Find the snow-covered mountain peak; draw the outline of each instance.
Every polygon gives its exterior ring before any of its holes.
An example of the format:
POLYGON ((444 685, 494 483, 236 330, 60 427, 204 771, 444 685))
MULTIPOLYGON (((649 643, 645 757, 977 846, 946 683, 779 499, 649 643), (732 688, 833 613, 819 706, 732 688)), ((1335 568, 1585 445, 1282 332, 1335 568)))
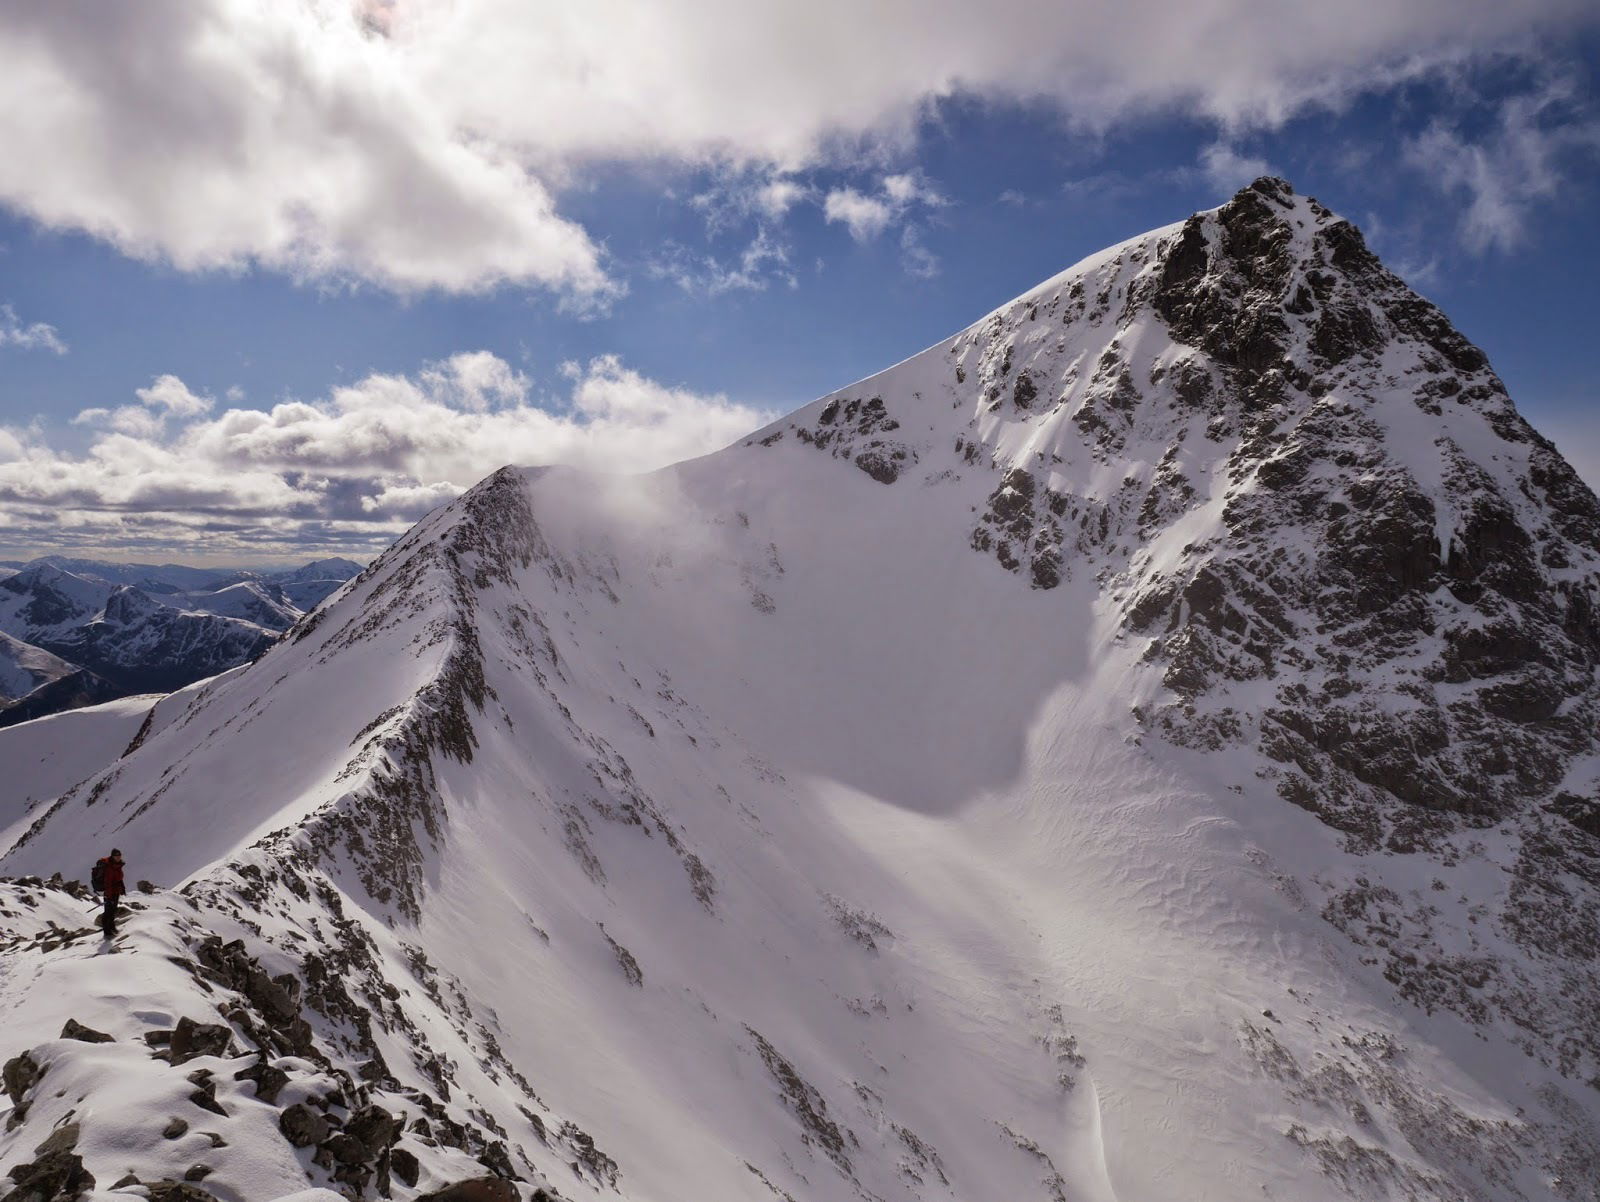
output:
POLYGON ((139 588, 131 585, 118 585, 112 589, 107 598, 99 620, 114 624, 125 625, 143 620, 161 608, 159 603, 139 588))
MULTIPOLYGON (((1556 453, 1520 420, 1480 353, 1367 252, 1353 228, 1278 181, 1259 181, 1219 208, 1097 254, 916 357, 813 403, 724 451, 639 478, 507 467, 431 515, 254 663, 150 707, 124 752, 0 831, 3 869, 46 877, 114 841, 158 890, 125 946, 160 999, 91 1012, 129 1066, 191 1010, 263 1059, 232 1073, 219 1035, 212 1093, 241 1152, 207 1180, 266 1199, 317 1182, 356 1195, 382 1181, 402 1200, 477 1171, 571 1198, 1042 1199, 1596 1199, 1597 929, 1600 859, 1595 719, 1597 504, 1556 453), (260 1132, 307 1130, 263 1092, 270 1067, 332 1119, 296 1154, 262 1145, 260 1132), (329 1131, 352 1123, 389 1133, 363 1152, 329 1131)), ((35 975, 16 974, 17 1042, 59 1079, 84 1080, 90 1055, 55 1037, 35 975)), ((38 884, 19 939, 77 982, 66 889, 38 884)), ((133 1083, 152 1113, 169 1104, 171 1052, 133 1083)), ((156 1138, 135 1155, 143 1175, 172 1172, 176 1156, 156 1138)), ((69 780, 60 725, 34 779, 69 780)), ((0 1155, 9 1166, 42 1138, 29 1119, 0 1155)), ((22 1093, 45 1122, 67 1121, 48 1090, 22 1093)), ((81 718, 120 736, 132 718, 120 710, 81 718)))

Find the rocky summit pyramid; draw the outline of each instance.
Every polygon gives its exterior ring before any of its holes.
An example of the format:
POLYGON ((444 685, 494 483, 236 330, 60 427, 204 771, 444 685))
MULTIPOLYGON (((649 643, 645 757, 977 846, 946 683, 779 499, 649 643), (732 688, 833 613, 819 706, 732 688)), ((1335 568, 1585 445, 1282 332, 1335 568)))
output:
POLYGON ((124 1197, 140 1181, 152 1198, 419 1197, 485 1177, 460 1198, 1089 1202, 1600 1198, 1600 689, 1600 506, 1552 446, 1522 421, 1482 354, 1373 256, 1352 224, 1267 178, 1220 207, 1094 255, 948 340, 709 456, 639 478, 506 468, 428 518, 257 662, 155 703, 120 702, 1 732, 0 1052, 9 1099, 0 1169, 38 1196, 124 1197), (112 843, 147 883, 115 944, 101 945, 76 878, 112 843))

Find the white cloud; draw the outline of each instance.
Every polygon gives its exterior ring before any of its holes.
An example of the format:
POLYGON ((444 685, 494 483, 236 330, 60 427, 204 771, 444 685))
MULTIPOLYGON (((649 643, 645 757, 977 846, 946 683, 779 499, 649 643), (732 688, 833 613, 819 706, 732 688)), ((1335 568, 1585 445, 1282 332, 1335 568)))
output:
POLYGON ((647 470, 715 449, 761 425, 770 415, 753 407, 649 380, 610 355, 566 367, 569 395, 539 400, 528 378, 489 352, 477 351, 427 365, 413 376, 373 374, 313 402, 287 400, 267 410, 231 408, 219 413, 172 375, 138 391, 142 404, 85 410, 74 420, 94 432, 88 450, 76 455, 54 447, 38 429, 0 428, 0 521, 13 530, 13 542, 40 547, 118 544, 125 550, 157 546, 208 554, 383 546, 417 517, 505 463, 559 463, 623 473, 647 470))
POLYGON ((918 171, 885 176, 880 180, 877 195, 868 195, 846 186, 830 190, 823 202, 825 220, 829 222, 845 224, 855 241, 866 242, 880 235, 892 224, 902 219, 916 206, 939 208, 949 203, 918 171))
POLYGON ((528 399, 530 380, 488 350, 456 354, 444 363, 428 366, 421 375, 425 384, 433 395, 448 397, 463 409, 482 413, 493 407, 521 404, 528 399))
POLYGON ((848 187, 831 190, 825 198, 824 213, 827 221, 845 224, 855 240, 864 242, 873 239, 886 229, 895 215, 895 209, 888 200, 866 195, 848 187))
POLYGON ((150 408, 178 418, 194 417, 209 411, 215 402, 209 397, 196 395, 176 376, 165 374, 156 378, 150 386, 136 390, 136 395, 143 404, 150 408))
POLYGON ((645 267, 653 278, 670 280, 685 292, 696 295, 715 296, 734 291, 763 291, 775 280, 791 288, 798 287, 798 280, 790 267, 788 246, 765 224, 758 227, 754 237, 733 260, 725 260, 714 254, 696 253, 677 243, 668 243, 645 267))
POLYGON ((902 232, 901 245, 902 266, 907 273, 917 278, 928 279, 938 274, 940 267, 939 259, 924 245, 917 227, 908 225, 902 232))
POLYGON ((883 177, 882 184, 883 191, 893 205, 902 210, 914 204, 921 204, 931 207, 942 207, 949 202, 920 173, 910 172, 883 177))
MULTIPOLYGON (((131 254, 196 269, 259 265, 301 277, 366 280, 391 289, 475 290, 505 282, 553 288, 571 303, 594 303, 614 287, 596 241, 557 211, 555 191, 599 162, 745 169, 764 182, 754 203, 773 222, 806 197, 794 173, 822 164, 858 166, 911 144, 918 126, 943 97, 1054 105, 1077 124, 1099 128, 1133 115, 1179 111, 1236 131, 1278 122, 1309 105, 1336 104, 1529 36, 1559 37, 1595 17, 1593 0, 1346 0, 1338 4, 1261 4, 1256 0, 1125 0, 1115 5, 1093 0, 883 0, 865 7, 851 0, 597 0, 563 7, 502 0, 376 5, 363 0, 150 0, 138 5, 58 0, 0 6, 0 106, 16 118, 0 124, 0 202, 50 227, 90 232, 131 254)), ((902 203, 890 192, 828 202, 859 237, 888 227, 875 206, 902 203)), ((1502 237, 1491 211, 1480 224, 1489 240, 1502 237)))
POLYGON ((726 169, 718 173, 711 186, 691 199, 691 204, 704 214, 711 232, 716 233, 741 220, 754 218, 764 229, 780 223, 795 206, 813 197, 813 188, 789 173, 768 168, 754 170, 726 169))
POLYGON ((546 285, 586 298, 608 289, 598 250, 581 228, 557 215, 548 189, 519 162, 510 147, 474 135, 408 63, 404 48, 364 32, 356 6, 331 0, 262 5, 249 0, 155 0, 132 7, 65 0, 60 4, 0 6, 0 109, 14 115, 0 131, 0 199, 50 227, 87 231, 140 258, 169 260, 182 269, 231 268, 254 263, 302 277, 365 279, 393 289, 475 290, 506 281, 546 285))
POLYGON ((781 220, 789 210, 806 198, 810 193, 810 189, 791 178, 779 176, 771 179, 757 189, 754 199, 754 206, 766 219, 774 221, 781 220))
POLYGON ((1460 224, 1461 239, 1469 249, 1479 253, 1492 249, 1511 251, 1523 241, 1530 212, 1537 202, 1555 195, 1566 181, 1564 163, 1571 155, 1600 152, 1600 123, 1575 111, 1571 81, 1557 79, 1534 91, 1504 99, 1489 131, 1474 139, 1445 122, 1436 122, 1406 146, 1407 161, 1442 192, 1464 196, 1467 203, 1460 224))
POLYGON ((66 354, 69 348, 53 326, 39 321, 24 326, 11 304, 0 304, 0 347, 13 346, 23 349, 43 349, 60 356, 66 354))
POLYGON ((1115 4, 1084 0, 881 0, 866 7, 851 0, 593 0, 555 22, 518 0, 458 0, 456 4, 399 8, 393 37, 413 58, 419 75, 453 101, 467 125, 501 141, 535 146, 544 158, 730 158, 798 166, 860 138, 902 142, 933 100, 958 94, 1058 104, 1079 120, 1097 123, 1174 106, 1233 125, 1276 121, 1304 104, 1339 100, 1379 78, 1386 84, 1474 48, 1502 49, 1508 37, 1561 29, 1594 16, 1591 0, 1351 0, 1339 4, 1263 6, 1250 0, 1128 0, 1115 4))

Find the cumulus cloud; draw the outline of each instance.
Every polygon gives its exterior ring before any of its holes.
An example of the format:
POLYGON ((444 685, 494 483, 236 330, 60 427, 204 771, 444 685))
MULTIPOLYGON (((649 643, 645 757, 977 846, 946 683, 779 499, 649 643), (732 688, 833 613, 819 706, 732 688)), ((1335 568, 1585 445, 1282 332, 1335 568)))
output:
POLYGON ((1593 16, 1590 0, 1346 0, 1340 4, 1263 6, 1250 0, 1201 0, 1176 7, 1168 1, 998 0, 979 6, 964 0, 777 0, 757 5, 731 0, 595 0, 555 23, 516 0, 461 0, 449 6, 400 5, 392 34, 413 56, 418 73, 452 99, 471 127, 553 157, 730 157, 802 165, 840 142, 905 139, 936 99, 962 94, 1059 105, 1080 121, 1105 123, 1134 112, 1177 106, 1233 126, 1275 121, 1307 103, 1336 101, 1382 77, 1386 83, 1476 48, 1502 48, 1507 37, 1563 28, 1593 16))
POLYGON ((27 350, 40 349, 59 355, 67 354, 68 347, 53 326, 42 322, 36 322, 24 325, 11 304, 0 304, 0 347, 12 346, 27 350))
MULTIPOLYGON (((557 210, 557 191, 596 163, 681 164, 748 170, 765 181, 755 202, 775 221, 806 196, 796 172, 906 149, 943 98, 1054 105, 1078 124, 1100 128, 1134 115, 1180 111, 1234 131, 1279 122, 1310 104, 1335 104, 1528 36, 1558 36, 1595 17, 1592 0, 1348 0, 1338 4, 1261 4, 1253 0, 1126 0, 1114 5, 1092 0, 882 0, 866 7, 849 0, 602 0, 556 7, 504 0, 377 4, 362 0, 150 0, 137 6, 58 0, 0 6, 0 106, 17 115, 0 129, 0 201, 50 227, 85 231, 136 255, 191 269, 259 265, 301 277, 368 280, 393 289, 479 290, 503 282, 551 287, 574 303, 592 303, 615 287, 597 242, 557 210)), ((862 191, 825 202, 859 238, 883 232, 896 197, 862 191)))
POLYGON ((854 239, 862 242, 872 240, 886 229, 895 215, 894 209, 887 199, 863 194, 852 188, 845 187, 831 190, 825 199, 824 212, 827 221, 845 224, 854 239))
POLYGON ((136 390, 136 396, 148 408, 181 418, 197 416, 210 410, 214 403, 211 397, 195 395, 177 376, 165 374, 156 378, 150 386, 136 390))
POLYGON ((1448 122, 1437 121, 1407 145, 1406 160, 1440 190, 1466 198, 1466 207, 1459 224, 1462 241, 1469 249, 1480 253, 1493 249, 1511 251, 1524 239, 1531 210, 1538 202, 1554 195, 1567 179, 1563 164, 1575 155, 1600 153, 1600 123, 1577 110, 1574 87, 1569 80, 1559 78, 1529 92, 1503 99, 1487 131, 1474 138, 1448 122))
POLYGON ((865 242, 876 238, 892 224, 902 219, 916 206, 938 208, 948 203, 933 185, 916 172, 883 176, 875 193, 865 194, 851 187, 836 188, 828 192, 823 202, 824 216, 828 222, 844 224, 857 242, 865 242))
POLYGON ((483 351, 460 354, 410 375, 373 374, 312 401, 286 400, 266 410, 230 408, 220 412, 173 376, 163 376, 139 391, 137 405, 85 410, 76 421, 93 431, 89 449, 74 455, 54 446, 36 429, 0 428, 0 520, 12 528, 12 542, 41 548, 115 544, 126 551, 154 546, 204 553, 380 548, 425 511, 459 494, 502 463, 561 463, 611 472, 638 472, 712 450, 759 426, 769 415, 753 407, 649 380, 610 355, 565 367, 567 395, 538 398, 528 378, 494 355, 483 351))
POLYGON ((396 289, 473 290, 504 281, 548 285, 575 296, 593 297, 609 287, 597 247, 579 226, 558 216, 550 193, 507 146, 475 136, 406 64, 404 49, 370 33, 355 5, 328 0, 262 5, 249 0, 158 0, 132 6, 65 0, 47 5, 0 5, 0 108, 14 115, 0 134, 0 199, 48 226, 88 232, 137 257, 167 260, 184 269, 229 268, 254 263, 302 277, 360 278, 396 289))
POLYGON ((822 202, 826 222, 844 224, 853 239, 859 243, 871 242, 894 225, 905 221, 900 236, 901 265, 908 275, 924 279, 937 275, 940 268, 939 260, 925 244, 922 228, 910 219, 914 212, 942 208, 950 202, 918 171, 882 176, 874 193, 866 194, 846 186, 829 191, 822 202))

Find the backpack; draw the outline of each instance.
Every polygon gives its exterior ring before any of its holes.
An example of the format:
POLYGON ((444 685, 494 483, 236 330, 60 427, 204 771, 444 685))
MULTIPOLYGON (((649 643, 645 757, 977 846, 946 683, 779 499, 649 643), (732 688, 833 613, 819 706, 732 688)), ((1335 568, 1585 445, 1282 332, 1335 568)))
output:
POLYGON ((102 892, 104 888, 106 861, 102 858, 93 865, 91 872, 90 882, 92 890, 97 893, 102 892))

